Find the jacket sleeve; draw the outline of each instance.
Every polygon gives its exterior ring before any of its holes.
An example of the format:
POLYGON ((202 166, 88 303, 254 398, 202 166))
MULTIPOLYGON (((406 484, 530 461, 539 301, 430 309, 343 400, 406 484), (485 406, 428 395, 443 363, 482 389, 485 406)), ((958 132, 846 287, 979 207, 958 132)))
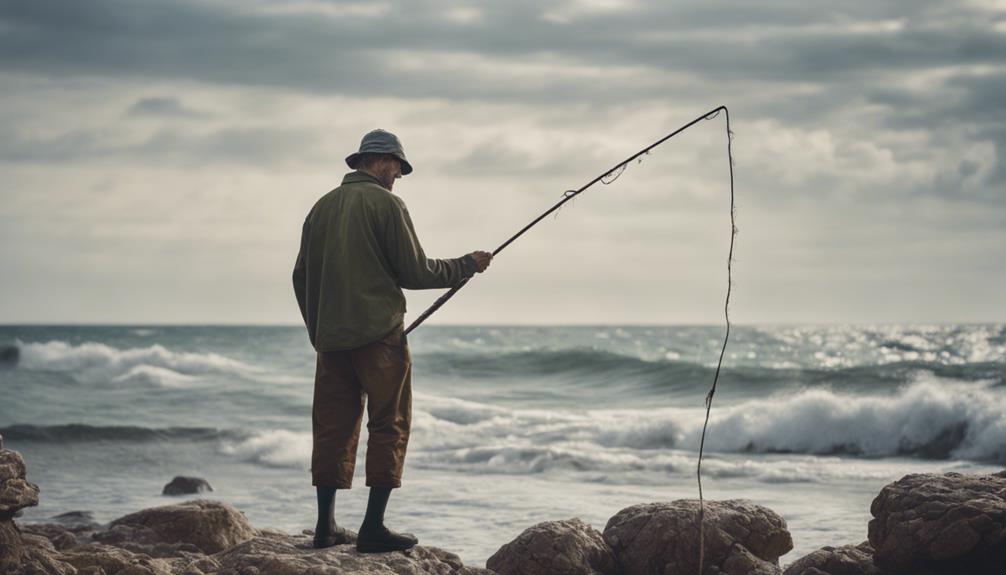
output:
POLYGON ((474 274, 475 263, 467 256, 450 259, 435 259, 427 257, 417 237, 412 221, 404 205, 396 198, 385 228, 385 253, 398 278, 400 287, 408 289, 430 289, 452 287, 474 274))
POLYGON ((297 301, 305 324, 307 324, 307 290, 306 286, 307 274, 306 260, 310 233, 309 218, 303 224, 301 241, 299 251, 292 274, 293 285, 297 301))

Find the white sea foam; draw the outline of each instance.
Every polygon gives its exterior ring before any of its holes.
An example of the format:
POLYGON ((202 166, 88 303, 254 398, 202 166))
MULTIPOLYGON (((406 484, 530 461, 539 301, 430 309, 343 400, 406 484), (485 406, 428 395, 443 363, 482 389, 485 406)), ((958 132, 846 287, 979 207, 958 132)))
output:
POLYGON ((179 373, 170 369, 149 365, 136 365, 130 368, 126 372, 114 377, 112 381, 116 383, 127 383, 166 387, 180 387, 190 384, 195 378, 191 376, 179 373))
POLYGON ((312 439, 311 434, 284 430, 270 430, 259 433, 252 437, 236 443, 228 442, 221 445, 221 453, 228 455, 235 456, 243 460, 256 462, 271 466, 304 469, 309 468, 311 459, 312 439))
MULTIPOLYGON (((734 451, 821 453, 844 451, 870 456, 885 456, 916 453, 975 459, 1004 460, 1003 438, 1006 427, 1006 395, 1002 391, 975 384, 959 385, 922 380, 908 386, 895 396, 859 396, 845 395, 822 389, 805 390, 790 397, 751 401, 715 412, 710 424, 707 446, 713 450, 734 451)), ((683 435, 685 445, 697 445, 699 429, 692 427, 683 435)))
POLYGON ((180 385, 192 380, 193 376, 208 374, 239 374, 257 371, 255 367, 215 353, 197 353, 172 351, 158 344, 147 347, 120 349, 100 343, 88 342, 72 345, 62 341, 50 341, 45 343, 19 343, 20 357, 19 369, 68 373, 76 380, 83 383, 110 382, 143 383, 153 385, 180 385))

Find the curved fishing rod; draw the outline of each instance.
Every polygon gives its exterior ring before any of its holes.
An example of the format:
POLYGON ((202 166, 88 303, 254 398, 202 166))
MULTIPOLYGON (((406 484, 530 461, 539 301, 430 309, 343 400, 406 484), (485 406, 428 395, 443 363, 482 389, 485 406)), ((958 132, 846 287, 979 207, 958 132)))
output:
MULTIPOLYGON (((491 253, 494 257, 523 234, 561 206, 598 182, 610 176, 617 177, 628 164, 673 137, 701 121, 714 119, 722 110, 726 115, 728 133, 729 131, 729 112, 726 106, 720 106, 703 115, 698 117, 631 156, 576 190, 567 191, 562 199, 504 242, 491 253)), ((404 333, 408 334, 422 323, 448 301, 471 279, 467 277, 439 298, 415 320, 408 327, 404 333)), ((731 164, 731 183, 732 181, 732 162, 731 164)))
MULTIPOLYGON (((713 120, 722 111, 725 116, 727 136, 727 146, 730 181, 730 213, 731 233, 727 265, 728 283, 724 306, 726 329, 711 387, 705 399, 706 412, 700 442, 696 472, 699 493, 700 507, 697 519, 699 534, 698 574, 702 575, 704 570, 704 521, 705 513, 701 471, 706 434, 712 405, 730 333, 731 326, 729 312, 730 297, 732 292, 732 267, 735 238, 737 234, 732 149, 732 140, 733 134, 730 128, 729 111, 726 106, 720 106, 698 117, 631 156, 595 178, 577 190, 570 190, 564 193, 563 198, 512 236, 492 252, 493 257, 547 216, 578 195, 598 182, 611 183, 621 174, 629 163, 702 120, 713 120)), ((464 280, 440 297, 405 330, 406 335, 417 327, 452 297, 468 282, 469 278, 464 280)))

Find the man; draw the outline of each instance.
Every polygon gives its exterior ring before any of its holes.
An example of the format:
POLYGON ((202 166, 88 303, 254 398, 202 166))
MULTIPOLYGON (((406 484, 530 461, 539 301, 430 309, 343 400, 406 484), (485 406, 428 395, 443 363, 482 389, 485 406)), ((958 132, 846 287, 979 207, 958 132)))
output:
POLYGON ((366 483, 370 488, 367 510, 358 534, 357 549, 361 552, 380 552, 409 549, 418 542, 414 536, 392 532, 384 526, 384 511, 392 489, 400 486, 411 421, 411 358, 403 329, 406 304, 402 289, 448 288, 487 268, 492 254, 479 250, 457 259, 427 259, 403 201, 391 192, 396 179, 413 172, 396 135, 377 129, 363 136, 359 151, 345 158, 348 165, 355 170, 344 177, 343 184, 319 199, 304 221, 299 255, 293 273, 294 290, 317 357, 312 419, 313 424, 312 483, 317 489, 318 516, 313 545, 319 548, 350 542, 349 535, 334 522, 335 490, 351 488, 364 404, 368 412, 368 441, 366 457, 366 483))

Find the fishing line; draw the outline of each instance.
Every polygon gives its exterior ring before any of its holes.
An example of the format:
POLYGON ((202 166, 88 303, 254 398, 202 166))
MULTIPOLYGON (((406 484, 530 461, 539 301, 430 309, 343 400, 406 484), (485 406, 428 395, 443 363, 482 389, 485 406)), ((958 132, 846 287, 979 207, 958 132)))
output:
MULTIPOLYGON (((561 200, 529 223, 492 252, 494 257, 540 221, 560 208, 567 202, 572 200, 578 195, 598 182, 608 185, 618 179, 633 160, 642 161, 642 157, 661 144, 703 120, 713 120, 723 111, 725 117, 727 137, 727 151, 730 181, 730 218, 731 232, 727 264, 727 289, 724 306, 726 328, 711 388, 705 398, 706 411, 701 438, 696 471, 700 502, 698 521, 699 533, 699 575, 702 575, 704 564, 704 516, 705 512, 702 485, 701 468, 704 452, 704 446, 711 409, 730 333, 731 326, 729 312, 730 297, 732 290, 732 267, 735 238, 737 234, 732 147, 733 133, 730 127, 729 111, 726 106, 720 106, 703 115, 698 117, 617 164, 578 189, 564 192, 561 200)), ((439 298, 404 330, 406 335, 421 324, 467 284, 470 278, 466 278, 460 282, 439 298)))

